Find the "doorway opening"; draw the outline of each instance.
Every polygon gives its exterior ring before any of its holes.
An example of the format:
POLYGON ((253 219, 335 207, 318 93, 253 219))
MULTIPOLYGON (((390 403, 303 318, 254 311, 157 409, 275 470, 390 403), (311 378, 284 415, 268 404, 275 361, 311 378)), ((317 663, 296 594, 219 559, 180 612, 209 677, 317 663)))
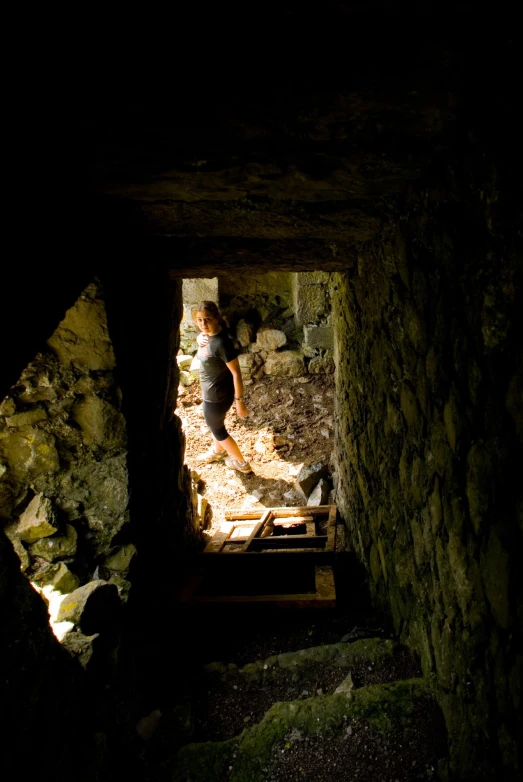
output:
POLYGON ((276 272, 243 277, 227 276, 183 280, 183 312, 178 360, 180 380, 176 413, 181 420, 186 442, 185 462, 191 472, 193 505, 201 529, 211 537, 218 532, 226 513, 232 509, 256 510, 264 508, 331 504, 335 502, 336 477, 333 462, 335 358, 330 293, 332 273, 316 271, 304 273, 276 272), (240 420, 232 408, 227 414, 225 425, 254 471, 247 475, 234 472, 222 462, 202 463, 201 457, 211 446, 211 436, 203 417, 196 338, 198 331, 194 318, 199 302, 210 299, 218 304, 236 348, 244 382, 248 417, 240 420))

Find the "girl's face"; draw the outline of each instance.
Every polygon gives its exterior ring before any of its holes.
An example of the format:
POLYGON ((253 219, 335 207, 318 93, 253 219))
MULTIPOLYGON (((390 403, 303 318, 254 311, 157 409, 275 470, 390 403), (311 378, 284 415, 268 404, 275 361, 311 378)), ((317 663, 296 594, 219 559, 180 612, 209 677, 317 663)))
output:
POLYGON ((196 313, 196 321, 199 328, 202 333, 210 336, 217 334, 220 330, 219 322, 217 318, 213 317, 207 310, 203 310, 196 313))

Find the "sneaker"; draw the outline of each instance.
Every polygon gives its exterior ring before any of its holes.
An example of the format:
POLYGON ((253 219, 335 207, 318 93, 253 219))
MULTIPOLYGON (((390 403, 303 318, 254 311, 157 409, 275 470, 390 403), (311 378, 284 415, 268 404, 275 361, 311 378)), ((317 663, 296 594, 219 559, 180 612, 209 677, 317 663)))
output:
POLYGON ((226 466, 230 468, 245 474, 251 473, 252 471, 250 464, 246 461, 242 463, 230 457, 225 462, 226 466))
POLYGON ((209 464, 219 461, 223 460, 227 454, 226 455, 226 451, 217 452, 212 449, 207 452, 199 456, 197 460, 202 463, 209 464))

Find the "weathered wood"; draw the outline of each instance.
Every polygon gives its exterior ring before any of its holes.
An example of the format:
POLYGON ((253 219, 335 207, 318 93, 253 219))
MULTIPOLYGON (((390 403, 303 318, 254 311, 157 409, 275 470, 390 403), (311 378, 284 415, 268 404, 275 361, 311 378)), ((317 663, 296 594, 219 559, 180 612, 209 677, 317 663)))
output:
POLYGON ((312 537, 308 535, 283 535, 281 536, 275 536, 267 538, 253 538, 250 545, 253 549, 266 548, 310 548, 312 547, 323 548, 327 542, 327 536, 316 536, 312 537))
MULTIPOLYGON (((271 519, 272 515, 272 510, 269 509, 265 512, 260 521, 254 528, 245 543, 242 550, 243 553, 248 551, 250 547, 253 543, 258 535, 260 535, 263 529, 267 522, 271 519)), ((263 540, 269 540, 267 537, 263 540)))
MULTIPOLYGON (((332 509, 336 509, 336 505, 326 505, 324 506, 280 507, 270 509, 276 518, 286 517, 328 515, 332 509)), ((233 511, 226 511, 224 515, 226 520, 230 521, 239 520, 248 520, 259 519, 263 516, 265 509, 248 511, 243 510, 233 511)))
POLYGON ((218 532, 213 536, 211 540, 206 546, 204 550, 204 554, 217 554, 221 552, 226 542, 229 538, 234 528, 233 526, 229 532, 218 532))

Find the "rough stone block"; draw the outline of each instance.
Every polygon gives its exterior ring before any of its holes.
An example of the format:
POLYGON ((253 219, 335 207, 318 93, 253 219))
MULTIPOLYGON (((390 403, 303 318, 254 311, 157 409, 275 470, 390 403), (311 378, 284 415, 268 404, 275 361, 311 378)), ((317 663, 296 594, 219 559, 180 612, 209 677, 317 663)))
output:
POLYGON ((236 327, 236 336, 240 345, 243 347, 247 347, 253 340, 254 330, 252 324, 246 322, 245 320, 241 319, 238 323, 236 327))
POLYGON ((327 288, 321 285, 312 285, 308 286, 295 288, 294 293, 294 299, 295 319, 298 326, 317 322, 328 315, 330 311, 330 301, 328 295, 327 288))
POLYGON ((293 377, 298 377, 307 374, 307 370, 305 364, 303 354, 293 351, 284 351, 280 353, 270 353, 267 357, 265 365, 265 373, 269 375, 293 377))
POLYGON ((131 562, 137 551, 135 547, 131 542, 120 547, 104 560, 104 566, 111 570, 126 571, 130 566, 131 562))
POLYGON ((311 493, 309 497, 307 502, 307 506, 320 506, 326 504, 329 496, 330 491, 330 487, 328 481, 323 478, 321 478, 316 486, 311 493))
POLYGON ((329 356, 319 356, 311 359, 308 365, 308 370, 310 374, 333 374, 335 371, 335 366, 333 358, 329 356))
POLYGON ((20 568, 23 573, 30 565, 30 558, 17 533, 17 523, 12 523, 3 528, 7 537, 10 541, 20 561, 20 568))
POLYGON ((56 354, 62 364, 95 371, 114 369, 115 359, 113 348, 109 336, 105 308, 99 287, 93 283, 87 287, 81 296, 72 308, 68 310, 64 319, 50 338, 47 343, 56 354))
POLYGON ((117 587, 102 580, 98 580, 87 583, 65 597, 61 601, 57 617, 57 622, 67 621, 78 625, 83 633, 89 635, 99 632, 112 624, 120 607, 117 587))
POLYGON ((334 329, 330 326, 304 326, 304 342, 311 347, 322 349, 334 348, 334 329))
POLYGON ((38 540, 55 534, 58 530, 58 525, 56 519, 56 512, 50 499, 43 496, 40 492, 31 501, 26 509, 20 517, 17 528, 18 537, 22 540, 28 543, 32 543, 38 540))
POLYGON ((7 426, 12 427, 32 426, 35 423, 47 419, 47 415, 44 409, 37 408, 26 412, 16 414, 6 418, 6 422, 7 426))
POLYGON ((37 541, 30 546, 30 555, 33 557, 37 556, 49 562, 53 562, 58 559, 72 556, 76 553, 77 547, 77 533, 75 529, 72 525, 66 524, 65 535, 56 535, 51 537, 43 538, 37 541))
POLYGON ((327 464, 320 462, 318 462, 309 466, 304 466, 298 474, 293 488, 307 499, 316 485, 317 485, 321 478, 326 478, 330 472, 327 464))
POLYGON ((256 341, 257 345, 263 349, 270 350, 275 350, 286 344, 287 338, 284 332, 276 329, 263 328, 258 331, 256 341))

